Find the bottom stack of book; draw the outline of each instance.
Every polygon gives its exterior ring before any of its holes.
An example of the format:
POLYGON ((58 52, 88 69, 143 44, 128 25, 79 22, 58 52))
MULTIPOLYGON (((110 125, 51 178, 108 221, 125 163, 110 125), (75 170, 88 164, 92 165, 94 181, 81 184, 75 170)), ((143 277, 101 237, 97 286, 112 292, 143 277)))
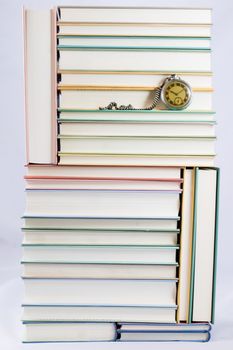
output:
POLYGON ((25 327, 24 342, 124 341, 209 341, 210 324, 214 319, 215 279, 217 228, 217 204, 218 172, 217 168, 135 167, 101 167, 29 166, 26 178, 26 194, 27 200, 22 231, 24 235, 22 264, 25 289, 23 320, 25 327))
POLYGON ((208 323, 177 324, 141 323, 124 323, 96 322, 70 322, 53 322, 24 322, 25 328, 24 343, 36 342, 40 343, 49 342, 63 342, 102 341, 125 341, 130 342, 139 341, 143 342, 152 341, 157 341, 161 342, 174 341, 203 342, 208 342, 210 338, 211 325, 208 323))

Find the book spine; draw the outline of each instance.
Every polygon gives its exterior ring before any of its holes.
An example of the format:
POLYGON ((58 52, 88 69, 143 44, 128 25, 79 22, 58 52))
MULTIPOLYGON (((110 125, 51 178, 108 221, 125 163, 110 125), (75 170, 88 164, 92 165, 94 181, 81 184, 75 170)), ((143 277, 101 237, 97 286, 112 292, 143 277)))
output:
POLYGON ((57 48, 56 44, 57 24, 57 13, 56 15, 57 10, 58 9, 54 8, 50 10, 51 18, 51 95, 52 99, 51 104, 51 157, 52 164, 57 164, 57 48))
POLYGON ((191 263, 190 284, 189 301, 188 322, 188 323, 192 323, 193 309, 194 288, 195 267, 195 260, 196 244, 196 240, 197 220, 197 200, 198 186, 198 182, 199 168, 195 168, 194 179, 194 193, 193 214, 193 223, 192 232, 193 230, 192 237, 192 242, 191 263))
POLYGON ((214 324, 215 320, 215 310, 216 290, 216 281, 217 265, 217 261, 218 241, 218 233, 219 213, 219 200, 220 180, 220 169, 216 169, 216 198, 215 217, 215 230, 214 251, 213 270, 213 278, 212 297, 212 306, 211 323, 214 324))
POLYGON ((26 139, 26 162, 28 165, 29 161, 29 139, 28 120, 28 112, 27 101, 28 97, 27 88, 27 64, 28 66, 27 57, 27 11, 23 6, 23 22, 24 44, 23 62, 24 64, 24 107, 25 119, 26 139))

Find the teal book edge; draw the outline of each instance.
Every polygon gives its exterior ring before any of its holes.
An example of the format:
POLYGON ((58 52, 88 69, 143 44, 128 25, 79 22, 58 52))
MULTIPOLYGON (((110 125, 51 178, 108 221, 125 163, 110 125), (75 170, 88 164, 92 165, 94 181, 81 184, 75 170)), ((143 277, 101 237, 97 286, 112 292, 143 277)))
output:
POLYGON ((48 219, 52 220, 57 219, 74 219, 81 220, 85 219, 92 220, 156 220, 172 220, 176 221, 180 220, 180 216, 168 217, 120 217, 116 217, 92 216, 88 216, 68 215, 67 216, 61 215, 58 216, 54 215, 31 215, 25 214, 20 218, 25 219, 48 219))
POLYGON ((151 51, 172 52, 202 52, 207 53, 211 52, 211 48, 201 48, 189 47, 191 48, 179 47, 175 48, 169 47, 143 47, 135 46, 131 47, 115 46, 107 47, 109 46, 85 46, 79 45, 75 46, 65 45, 57 45, 57 50, 61 51, 70 50, 79 51, 77 50, 102 51, 100 50, 107 51, 118 51, 116 50, 125 51, 151 51))
POLYGON ((108 38, 113 39, 118 38, 123 39, 127 38, 138 39, 160 39, 183 40, 209 40, 212 38, 209 36, 203 36, 205 37, 199 36, 170 36, 144 35, 106 35, 108 34, 100 35, 102 34, 97 35, 93 35, 85 34, 86 35, 80 34, 75 34, 71 35, 67 34, 61 34, 57 33, 57 38, 84 38, 82 39, 89 38, 108 38))
POLYGON ((193 214, 193 225, 192 232, 193 230, 192 242, 192 246, 191 267, 190 287, 189 302, 188 323, 192 322, 193 311, 193 307, 194 287, 195 267, 195 259, 196 243, 196 239, 197 219, 197 202, 198 184, 198 180, 199 168, 195 168, 194 177, 194 193, 193 214))
MULTIPOLYGON (((146 74, 150 73, 151 74, 169 74, 173 73, 180 74, 184 73, 186 74, 193 73, 198 75, 201 74, 208 75, 212 76, 213 75, 211 70, 182 70, 182 72, 179 70, 173 70, 171 73, 171 70, 125 70, 112 70, 114 69, 109 70, 93 69, 79 69, 78 72, 81 73, 91 72, 95 74, 96 72, 100 72, 105 74, 114 73, 124 74, 125 73, 136 74, 139 72, 143 72, 146 74)), ((68 69, 62 70, 64 69, 60 70, 64 73, 64 72, 69 73, 69 71, 72 75, 72 69, 68 69)))
POLYGON ((87 232, 85 231, 98 232, 103 232, 101 231, 108 232, 141 232, 152 233, 150 232, 157 233, 162 233, 166 234, 167 233, 176 234, 180 234, 180 230, 179 229, 167 230, 163 229, 159 230, 147 229, 127 229, 129 228, 123 229, 114 229, 108 228, 110 229, 102 228, 82 228, 84 229, 76 228, 51 228, 49 227, 45 228, 29 227, 31 228, 26 227, 22 227, 20 231, 27 232, 36 232, 38 231, 43 232, 50 231, 54 232, 65 231, 77 232, 82 231, 87 232))
MULTIPOLYGON (((52 303, 47 304, 41 303, 37 304, 31 303, 24 303, 20 306, 27 308, 25 307, 39 307, 37 308, 44 307, 48 307, 52 308, 57 307, 61 308, 68 307, 75 307, 79 308, 90 307, 103 307, 110 308, 108 307, 117 308, 121 307, 124 308, 124 307, 131 308, 146 308, 167 309, 172 309, 176 310, 177 309, 177 305, 165 305, 147 304, 149 305, 143 304, 139 304, 141 305, 135 304, 121 304, 117 305, 113 304, 50 304, 52 303)), ((111 321, 107 319, 102 321, 100 322, 111 322, 111 321)), ((21 321, 30 321, 25 319, 24 319, 21 321)))
POLYGON ((129 244, 125 245, 119 244, 105 244, 107 245, 99 244, 47 244, 49 243, 43 244, 34 244, 36 243, 31 244, 27 243, 22 243, 21 246, 24 247, 46 247, 51 248, 62 247, 66 247, 95 248, 95 247, 108 248, 110 247, 115 248, 119 247, 123 249, 124 248, 131 248, 129 247, 140 249, 144 248, 167 249, 173 249, 177 250, 179 249, 179 245, 137 245, 129 244))
POLYGON ((216 167, 216 195, 215 220, 215 239, 214 250, 213 269, 213 278, 212 297, 212 306, 211 323, 214 324, 215 320, 215 312, 216 292, 216 283, 217 265, 217 261, 218 241, 218 234, 219 214, 219 203, 220 183, 220 169, 216 167))
POLYGON ((83 140, 90 139, 95 139, 106 140, 104 139, 111 140, 214 140, 217 138, 214 136, 171 136, 167 135, 161 136, 137 136, 111 135, 105 135, 101 136, 97 135, 68 135, 58 134, 57 137, 59 139, 76 139, 80 140, 85 139, 83 140))
POLYGON ((180 265, 176 262, 172 262, 164 263, 165 262, 157 263, 149 263, 139 262, 141 263, 135 262, 109 262, 103 261, 97 262, 99 261, 92 263, 94 262, 86 262, 78 261, 80 262, 62 261, 27 261, 23 260, 20 262, 23 266, 23 264, 38 264, 43 265, 50 264, 63 265, 61 264, 72 265, 94 265, 92 264, 99 265, 144 265, 163 266, 172 266, 177 267, 180 265))
POLYGON ((99 118, 93 119, 68 119, 58 118, 57 122, 60 124, 65 123, 104 123, 108 124, 109 123, 114 124, 112 123, 125 124, 140 124, 144 123, 165 124, 209 124, 213 125, 217 124, 215 120, 187 120, 165 120, 159 119, 161 120, 145 119, 138 120, 132 119, 97 119, 99 118))

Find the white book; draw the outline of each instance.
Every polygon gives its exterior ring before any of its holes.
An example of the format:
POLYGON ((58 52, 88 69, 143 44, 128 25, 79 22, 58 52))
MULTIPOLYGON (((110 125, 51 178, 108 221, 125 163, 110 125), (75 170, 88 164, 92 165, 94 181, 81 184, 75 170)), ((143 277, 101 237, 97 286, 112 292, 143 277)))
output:
POLYGON ((198 122, 190 122, 188 121, 180 123, 156 122, 152 123, 148 122, 144 123, 135 123, 119 122, 115 123, 107 122, 87 122, 83 121, 77 122, 61 122, 59 125, 60 134, 70 136, 87 136, 85 135, 94 136, 205 136, 210 137, 215 135, 215 125, 209 122, 204 123, 198 122))
POLYGON ((184 169, 184 179, 182 201, 182 215, 181 230, 180 255, 179 260, 180 264, 179 271, 178 298, 179 308, 177 314, 178 321, 188 321, 189 303, 190 277, 191 271, 191 253, 192 243, 193 221, 193 216, 194 184, 194 169, 184 169))
POLYGON ((108 49, 75 49, 71 50, 65 49, 60 49, 59 69, 100 70, 165 70, 174 71, 178 70, 183 71, 211 71, 211 55, 209 50, 198 50, 194 51, 182 50, 168 50, 164 49, 158 50, 153 49, 147 50, 133 49, 122 49, 118 50, 108 49), (95 60, 92 59, 94 55, 95 60))
POLYGON ((125 166, 121 167, 113 166, 115 167, 107 166, 103 167, 99 166, 52 166, 46 165, 40 164, 42 165, 31 165, 26 167, 26 171, 28 176, 35 176, 62 177, 66 178, 75 177, 85 178, 89 177, 98 178, 113 178, 118 179, 122 178, 137 179, 152 179, 150 178, 159 179, 181 179, 181 167, 157 167, 153 166, 149 167, 131 167, 125 166))
POLYGON ((53 12, 49 10, 38 11, 30 10, 25 10, 24 15, 25 65, 25 102, 26 124, 27 163, 56 163, 56 144, 54 132, 55 132, 55 101, 54 92, 55 88, 52 61, 55 60, 55 45, 53 45, 53 12), (43 135, 43 142, 41 142, 41 135, 43 135))
POLYGON ((216 222, 215 223, 216 213, 216 197, 217 175, 217 171, 214 169, 199 169, 197 172, 197 178, 196 217, 195 221, 196 225, 195 232, 195 245, 194 250, 195 258, 194 281, 193 300, 192 321, 203 321, 210 322, 212 318, 212 310, 213 288, 215 275, 214 274, 214 253, 216 222))
POLYGON ((96 245, 94 244, 105 245, 177 245, 177 234, 180 232, 174 231, 159 231, 127 230, 95 230, 97 229, 89 230, 63 230, 59 229, 51 230, 24 230, 24 236, 23 243, 26 244, 73 244, 96 245))
POLYGON ((193 110, 193 109, 182 111, 160 110, 142 111, 144 110, 134 111, 119 111, 111 110, 113 111, 105 110, 104 111, 93 109, 83 109, 79 110, 70 108, 59 109, 59 120, 74 120, 95 122, 96 121, 106 121, 125 122, 129 121, 130 123, 135 122, 174 122, 181 123, 187 121, 187 120, 195 122, 214 122, 215 113, 211 110, 193 110))
POLYGON ((79 264, 69 262, 63 263, 22 263, 22 277, 47 278, 73 278, 108 279, 164 279, 175 279, 176 277, 177 264, 160 264, 156 265, 136 264, 79 264))
MULTIPOLYGON (((100 107, 104 107, 108 106, 110 102, 116 102, 118 106, 131 104, 135 108, 144 108, 148 107, 152 104, 154 96, 155 91, 127 91, 109 90, 105 91, 99 90, 86 90, 78 89, 80 90, 61 91, 59 95, 59 105, 61 109, 94 109, 98 110, 100 107)), ((186 109, 187 111, 194 110, 200 110, 207 111, 211 110, 212 106, 212 92, 206 91, 194 91, 192 95, 192 100, 190 104, 186 109)), ((164 105, 160 102, 157 108, 165 109, 164 105)))
POLYGON ((159 86, 164 79, 171 74, 175 73, 183 80, 187 81, 192 88, 210 88, 212 85, 212 72, 196 73, 188 72, 171 72, 167 71, 161 72, 156 71, 152 72, 148 71, 140 72, 136 72, 130 71, 126 72, 120 71, 116 72, 106 71, 97 71, 63 70, 59 72, 61 78, 60 83, 64 85, 93 85, 94 80, 95 85, 102 86, 110 86, 114 84, 114 86, 138 86, 139 84, 143 87, 159 86))
POLYGON ((68 323, 60 322, 62 323, 54 322, 56 323, 49 322, 51 323, 28 323, 24 324, 24 328, 23 343, 30 343, 61 342, 102 341, 114 341, 117 335, 116 330, 116 323, 86 323, 88 322, 80 323, 68 323))
POLYGON ((176 255, 178 246, 110 246, 104 246, 96 245, 98 246, 78 245, 61 245, 57 244, 55 245, 37 244, 23 244, 23 253, 22 260, 26 262, 64 262, 68 261, 76 263, 106 263, 110 264, 114 263, 155 264, 172 264, 176 263, 176 255))
POLYGON ((38 305, 42 304, 47 305, 70 305, 74 304, 86 306, 136 306, 176 306, 176 280, 103 280, 95 279, 97 280, 63 279, 32 279, 24 278, 25 292, 24 303, 38 305))
POLYGON ((26 178, 26 189, 88 189, 97 189, 102 190, 110 189, 123 190, 121 189, 130 190, 180 190, 180 181, 167 181, 147 180, 149 181, 141 180, 136 181, 134 180, 124 180, 118 179, 114 180, 110 179, 102 180, 94 180, 88 179, 84 180, 78 179, 65 179, 51 178, 47 179, 41 178, 26 178))
POLYGON ((140 23, 130 24, 122 23, 119 25, 112 23, 98 23, 84 24, 79 22, 67 24, 68 23, 59 22, 59 34, 68 35, 129 35, 136 36, 134 35, 143 36, 159 36, 188 37, 186 38, 195 37, 201 37, 207 38, 211 36, 211 24, 206 24, 184 25, 168 23, 156 23, 152 25, 151 23, 144 23, 140 25, 140 23))
POLYGON ((88 47, 92 46, 107 47, 128 47, 157 48, 163 47, 176 48, 202 48, 206 49, 210 48, 210 38, 176 38, 172 37, 168 38, 164 37, 139 37, 135 36, 129 37, 123 36, 119 37, 93 36, 58 36, 58 46, 73 46, 71 47, 79 46, 88 47))
POLYGON ((192 24, 211 24, 211 9, 207 8, 174 8, 138 7, 64 7, 61 6, 59 10, 59 20, 66 22, 94 22, 130 23, 169 23, 192 24))
POLYGON ((175 137, 171 136, 155 136, 141 137, 134 136, 130 137, 118 136, 68 136, 59 135, 60 145, 60 152, 68 153, 87 154, 127 155, 178 155, 215 155, 215 137, 191 137, 179 136, 175 137))
POLYGON ((128 306, 121 307, 119 306, 115 307, 87 306, 89 307, 75 305, 73 306, 30 306, 28 305, 24 307, 23 316, 24 321, 89 321, 94 322, 92 321, 127 322, 154 322, 175 323, 176 307, 127 307, 128 306))
POLYGON ((138 218, 131 217, 125 218, 122 217, 118 218, 101 218, 91 217, 85 218, 76 216, 50 216, 24 216, 24 223, 26 228, 53 228, 76 229, 74 228, 85 229, 92 228, 99 229, 131 229, 138 230, 136 229, 149 230, 170 230, 177 229, 177 223, 179 220, 179 216, 171 217, 159 217, 143 218, 139 216, 138 218))
POLYGON ((206 332, 211 330, 211 327, 209 323, 194 323, 190 324, 186 323, 180 323, 165 325, 167 324, 146 323, 120 323, 120 327, 119 332, 124 331, 132 331, 139 332, 143 331, 152 332, 190 332, 188 331, 195 332, 206 332))
POLYGON ((91 163, 93 165, 130 165, 145 166, 149 165, 164 166, 214 166, 214 155, 205 156, 195 155, 188 155, 184 156, 179 155, 175 156, 174 155, 150 156, 151 155, 133 156, 115 155, 113 156, 105 154, 100 155, 98 154, 73 154, 69 153, 59 152, 59 165, 87 165, 91 163))
POLYGON ((110 190, 26 190, 26 210, 25 215, 44 216, 42 215, 53 216, 66 215, 70 216, 91 217, 103 218, 108 217, 119 217, 124 218, 131 217, 135 218, 140 217, 144 218, 157 217, 174 217, 178 215, 179 205, 179 199, 180 191, 156 191, 110 190))

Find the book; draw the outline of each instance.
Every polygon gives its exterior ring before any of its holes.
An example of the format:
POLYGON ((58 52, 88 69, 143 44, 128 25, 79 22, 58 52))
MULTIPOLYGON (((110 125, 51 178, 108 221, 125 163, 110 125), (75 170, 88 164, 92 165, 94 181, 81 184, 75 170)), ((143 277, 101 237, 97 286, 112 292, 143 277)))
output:
POLYGON ((194 342, 208 342, 210 338, 210 333, 208 332, 168 332, 170 331, 164 332, 131 332, 123 331, 125 332, 120 332, 120 336, 119 340, 122 341, 144 342, 150 341, 155 342, 181 341, 194 342))
POLYGON ((108 22, 102 23, 93 23, 67 22, 60 21, 56 23, 58 23, 59 31, 59 35, 115 35, 144 36, 142 35, 151 36, 158 36, 167 37, 167 36, 191 38, 195 37, 202 38, 209 38, 211 35, 211 24, 209 23, 204 24, 198 23, 193 24, 166 23, 168 24, 160 23, 142 23, 140 26, 140 23, 112 23, 108 22))
POLYGON ((61 85, 72 86, 78 85, 81 86, 92 86, 93 84, 104 87, 111 86, 114 82, 114 86, 121 87, 138 86, 140 81, 140 86, 146 88, 150 87, 159 86, 165 77, 175 72, 182 80, 186 80, 194 89, 201 88, 208 88, 212 87, 212 71, 201 72, 185 71, 187 72, 179 71, 147 71, 149 70, 141 71, 125 71, 121 70, 117 71, 113 70, 109 71, 110 70, 73 70, 70 69, 66 70, 58 70, 59 82, 61 85))
POLYGON ((208 49, 210 48, 210 38, 202 38, 194 37, 190 40, 191 39, 186 37, 182 37, 166 36, 126 36, 100 35, 86 36, 88 35, 64 35, 57 35, 59 47, 77 47, 75 46, 89 47, 91 46, 96 47, 100 46, 107 47, 133 47, 131 48, 140 47, 156 48, 163 47, 167 47, 183 49, 189 48, 208 49))
POLYGON ((140 306, 136 305, 126 306, 118 306, 83 305, 66 305, 62 304, 56 305, 42 305, 44 304, 37 305, 23 304, 23 322, 48 321, 77 321, 94 322, 92 321, 101 322, 156 322, 173 323, 175 322, 175 318, 177 306, 140 306))
POLYGON ((92 136, 142 136, 170 136, 177 137, 181 136, 192 137, 202 136, 209 137, 215 136, 215 123, 210 121, 203 122, 199 121, 194 122, 189 120, 179 122, 177 121, 170 122, 158 121, 150 121, 144 122, 141 119, 141 122, 127 121, 104 121, 98 120, 94 121, 78 120, 70 121, 65 119, 63 120, 59 120, 59 131, 61 135, 72 136, 83 136, 87 135, 92 136))
POLYGON ((79 46, 74 48, 67 47, 62 47, 58 48, 60 57, 58 65, 59 69, 70 69, 74 70, 78 69, 83 70, 146 70, 180 70, 207 71, 211 70, 211 57, 209 49, 185 50, 172 49, 168 48, 158 49, 143 49, 139 48, 133 49, 128 49, 120 47, 113 48, 93 47, 83 48, 79 46), (92 60, 93 55, 95 55, 95 61, 92 60))
POLYGON ((178 224, 180 220, 180 216, 178 215, 174 217, 169 216, 161 217, 146 217, 138 216, 137 218, 133 217, 96 217, 90 216, 86 218, 76 215, 69 215, 63 216, 55 215, 51 216, 47 215, 23 215, 24 223, 24 227, 29 229, 30 228, 49 228, 53 229, 58 227, 61 229, 73 229, 77 228, 82 229, 87 229, 91 228, 100 229, 132 229, 155 230, 172 230, 178 228, 178 224))
POLYGON ((76 263, 107 263, 112 264, 112 263, 155 264, 176 264, 176 254, 179 247, 178 245, 152 245, 146 246, 145 244, 141 245, 108 245, 102 245, 98 244, 94 245, 56 244, 23 244, 23 251, 22 260, 28 262, 63 262, 68 261, 76 263))
POLYGON ((193 225, 194 207, 195 173, 195 169, 189 169, 185 168, 184 171, 184 180, 183 189, 182 206, 181 213, 182 217, 181 230, 182 233, 180 243, 180 247, 181 245, 179 260, 181 264, 179 270, 178 300, 179 308, 177 314, 177 322, 188 321, 189 305, 189 296, 190 290, 189 290, 191 274, 191 257, 192 243, 193 225))
MULTIPOLYGON (((107 106, 111 101, 115 101, 120 105, 126 105, 130 104, 139 109, 144 109, 152 104, 154 96, 155 90, 158 86, 146 87, 126 87, 124 90, 123 87, 108 86, 104 87, 91 85, 90 87, 80 86, 73 86, 59 85, 59 108, 64 109, 70 108, 73 109, 91 109, 98 110, 98 108, 107 106)), ((211 110, 212 104, 212 88, 197 88, 197 90, 193 90, 191 104, 186 109, 187 111, 192 110, 211 110)), ((165 109, 164 103, 160 102, 157 108, 161 110, 165 109)))
POLYGON ((60 141, 60 153, 83 154, 94 154, 99 155, 103 154, 110 155, 148 155, 146 156, 155 155, 178 155, 190 155, 211 156, 215 155, 215 148, 214 146, 215 136, 194 136, 190 137, 184 136, 111 136, 88 136, 90 135, 81 136, 59 135, 58 137, 60 141))
MULTIPOLYGON (((68 306, 74 304, 82 306, 131 306, 143 306, 147 307, 154 306, 170 306, 174 307, 176 304, 176 279, 166 280, 125 280, 75 279, 46 279, 24 278, 25 293, 24 304, 38 305, 64 305, 68 306), (93 290, 95 291, 93 295, 93 290)), ((99 317, 101 318, 101 313, 99 317)))
POLYGON ((153 217, 177 216, 179 209, 179 198, 181 190, 168 191, 164 190, 93 190, 89 189, 75 190, 70 189, 64 190, 46 190, 39 189, 35 190, 26 190, 26 204, 25 215, 43 216, 45 214, 49 216, 57 215, 64 216, 69 215, 69 216, 94 217, 101 218, 105 217, 114 218, 120 217, 124 218, 131 217, 136 219, 138 217, 146 218, 153 217))
POLYGON ((128 179, 120 178, 122 179, 106 178, 80 178, 44 177, 26 177, 26 189, 79 189, 83 189, 87 188, 92 189, 104 189, 102 190, 111 189, 116 189, 145 190, 180 190, 182 180, 170 179, 149 179, 145 179, 141 181, 141 179, 128 179))
POLYGON ((219 169, 210 169, 196 169, 196 184, 197 190, 195 196, 195 203, 194 226, 193 238, 192 267, 190 298, 190 314, 189 316, 193 322, 198 321, 198 319, 209 322, 214 321, 214 304, 216 255, 215 245, 217 241, 217 234, 218 232, 217 221, 218 201, 219 169))
POLYGON ((115 154, 101 153, 103 154, 95 153, 58 152, 59 160, 59 164, 64 165, 86 165, 90 164, 95 165, 112 165, 110 166, 119 165, 148 166, 154 165, 159 166, 167 166, 168 164, 171 166, 184 166, 188 167, 197 166, 214 166, 215 153, 207 155, 203 154, 204 155, 187 154, 183 155, 173 154, 161 154, 163 155, 155 154, 149 155, 143 154, 141 155, 133 154, 127 155, 129 154, 115 154))
POLYGON ((24 322, 24 332, 23 343, 35 343, 58 342, 70 342, 95 341, 114 341, 116 338, 116 326, 114 323, 74 322, 24 322))
POLYGON ((121 122, 140 123, 151 122, 155 122, 180 123, 189 121, 198 122, 207 122, 214 123, 215 112, 211 110, 186 110, 182 111, 160 110, 107 110, 85 109, 74 109, 68 108, 64 109, 58 108, 59 116, 58 122, 65 121, 69 122, 78 121, 101 122, 108 121, 117 123, 121 122))
POLYGON ((23 228, 24 236, 23 244, 85 244, 96 245, 94 244, 107 245, 139 245, 143 244, 150 245, 173 245, 177 244, 177 236, 180 232, 179 229, 173 230, 139 230, 141 229, 133 230, 121 230, 113 229, 109 230, 99 229, 77 229, 63 230, 59 228, 55 229, 27 229, 23 228))
POLYGON ((106 264, 76 263, 68 261, 60 263, 58 262, 30 262, 22 261, 22 277, 47 278, 70 278, 109 279, 163 279, 161 278, 170 279, 175 279, 178 266, 178 263, 157 264, 129 264, 131 263, 124 264, 120 263, 116 264, 106 264))
POLYGON ((193 169, 186 169, 184 173, 184 192, 182 201, 183 205, 182 212, 181 241, 180 264, 179 275, 178 298, 179 309, 177 317, 178 321, 195 322, 201 321, 206 322, 210 322, 214 313, 215 266, 216 266, 215 246, 217 241, 217 211, 218 203, 217 198, 219 182, 218 183, 219 170, 216 168, 197 168, 193 169))
POLYGON ((38 163, 57 164, 56 128, 56 99, 55 95, 56 91, 55 76, 55 14, 53 10, 47 10, 37 11, 36 10, 24 10, 24 61, 25 83, 25 103, 26 125, 26 141, 27 163, 38 163), (43 133, 43 142, 41 142, 41 136, 43 133))
POLYGON ((210 323, 189 323, 191 324, 185 323, 176 323, 172 324, 160 323, 142 323, 138 322, 134 323, 125 322, 121 322, 117 324, 118 332, 126 331, 133 332, 141 331, 152 332, 205 332, 209 332, 212 328, 210 323))
POLYGON ((84 7, 80 6, 74 7, 61 6, 59 9, 59 20, 65 22, 77 22, 84 23, 88 22, 107 23, 135 23, 139 24, 150 23, 162 23, 197 24, 204 25, 211 24, 211 9, 207 8, 176 8, 136 7, 94 7, 96 6, 84 7))
POLYGON ((76 178, 90 178, 92 177, 101 179, 106 178, 119 179, 123 178, 130 179, 141 179, 139 180, 148 179, 174 179, 181 180, 181 167, 163 167, 149 166, 145 167, 135 166, 94 166, 90 165, 84 166, 58 166, 39 164, 41 165, 27 165, 26 170, 27 176, 31 177, 36 176, 42 177, 44 176, 53 177, 76 178))

